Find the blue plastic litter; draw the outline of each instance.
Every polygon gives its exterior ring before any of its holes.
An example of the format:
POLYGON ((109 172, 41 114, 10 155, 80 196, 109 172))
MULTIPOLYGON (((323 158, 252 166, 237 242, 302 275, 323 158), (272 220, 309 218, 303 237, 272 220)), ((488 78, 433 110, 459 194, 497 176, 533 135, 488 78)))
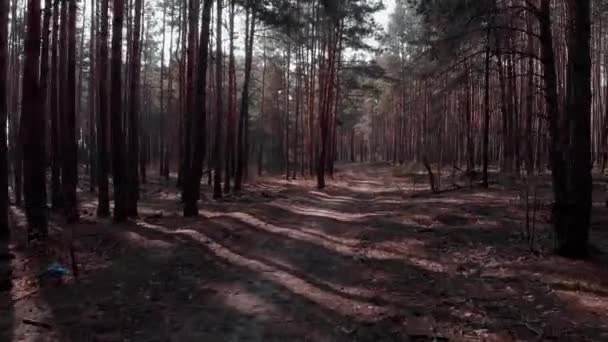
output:
POLYGON ((55 262, 51 264, 48 267, 37 275, 39 277, 49 276, 55 278, 60 278, 71 273, 70 272, 67 268, 56 262, 55 262))

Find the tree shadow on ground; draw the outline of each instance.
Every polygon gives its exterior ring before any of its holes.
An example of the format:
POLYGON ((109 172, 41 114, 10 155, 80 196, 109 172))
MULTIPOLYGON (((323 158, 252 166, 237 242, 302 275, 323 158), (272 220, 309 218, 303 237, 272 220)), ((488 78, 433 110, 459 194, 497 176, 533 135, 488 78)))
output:
MULTIPOLYGON (((464 209, 457 209, 456 218, 444 217, 440 220, 433 214, 450 208, 445 199, 413 199, 401 206, 401 216, 376 216, 353 220, 324 215, 310 215, 274 205, 276 198, 264 203, 222 202, 205 203, 204 208, 212 213, 209 218, 184 219, 176 215, 179 207, 174 198, 153 199, 159 208, 172 203, 169 215, 118 226, 101 223, 77 227, 81 235, 94 228, 103 231, 87 240, 80 240, 79 254, 89 254, 100 241, 104 241, 103 250, 114 249, 101 265, 83 262, 83 273, 78 282, 42 287, 40 297, 50 308, 55 328, 65 340, 200 341, 231 340, 260 341, 310 340, 319 341, 430 341, 439 336, 460 340, 511 338, 522 340, 550 339, 579 341, 608 339, 607 318, 597 315, 593 307, 564 295, 577 289, 556 286, 547 277, 555 265, 566 261, 551 258, 545 266, 511 245, 522 243, 511 239, 514 230, 501 222, 491 227, 471 221, 460 221, 464 209), (431 220, 431 226, 408 222, 404 219, 421 212, 431 220), (529 270, 521 268, 527 263, 537 267, 529 270)), ((340 190, 333 194, 289 189, 290 193, 309 199, 303 204, 312 209, 328 209, 325 202, 340 203, 330 208, 345 214, 370 213, 387 206, 374 206, 373 200, 385 194, 362 195, 340 190)), ((605 299, 605 284, 599 281, 595 295, 605 299)), ((456 198, 465 208, 470 198, 456 198)), ((566 267, 556 271, 558 276, 569 272, 566 267)))
POLYGON ((342 329, 358 319, 327 308, 291 288, 291 283, 284 283, 244 265, 233 263, 212 251, 207 245, 184 234, 168 234, 128 224, 122 230, 141 236, 133 242, 123 242, 130 253, 113 261, 109 267, 87 275, 77 282, 59 287, 44 287, 41 294, 53 311, 54 323, 64 336, 76 341, 131 338, 138 341, 164 340, 188 341, 217 340, 277 341, 310 339, 321 341, 351 340, 342 329), (164 241, 168 245, 146 246, 144 241, 164 241))
POLYGON ((474 334, 509 333, 525 340, 536 338, 536 330, 558 338, 597 337, 606 332, 598 322, 588 321, 585 327, 566 325, 580 311, 572 311, 542 283, 494 276, 465 276, 448 272, 435 272, 414 264, 406 257, 399 260, 355 259, 324 246, 247 226, 233 219, 216 218, 209 220, 190 220, 186 227, 165 227, 162 222, 123 225, 107 233, 116 237, 124 254, 116 256, 106 267, 85 273, 78 282, 56 287, 43 287, 41 295, 51 308, 57 330, 69 340, 120 340, 126 338, 136 341, 172 340, 181 341, 225 340, 271 341, 294 340, 340 341, 404 341, 410 335, 425 335, 429 341, 435 336, 457 336, 470 339, 474 334), (361 293, 348 292, 354 288, 364 288, 361 293))

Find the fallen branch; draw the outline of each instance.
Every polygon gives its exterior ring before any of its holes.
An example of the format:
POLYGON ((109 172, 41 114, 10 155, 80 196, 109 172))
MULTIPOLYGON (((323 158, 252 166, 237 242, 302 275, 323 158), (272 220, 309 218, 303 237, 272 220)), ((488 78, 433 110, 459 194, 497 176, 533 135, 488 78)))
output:
POLYGON ((21 321, 25 324, 39 327, 51 330, 53 329, 51 325, 47 323, 41 322, 36 321, 28 319, 24 319, 21 321))
POLYGON ((18 297, 14 299, 13 298, 13 302, 17 302, 27 298, 38 292, 38 289, 31 291, 18 297))

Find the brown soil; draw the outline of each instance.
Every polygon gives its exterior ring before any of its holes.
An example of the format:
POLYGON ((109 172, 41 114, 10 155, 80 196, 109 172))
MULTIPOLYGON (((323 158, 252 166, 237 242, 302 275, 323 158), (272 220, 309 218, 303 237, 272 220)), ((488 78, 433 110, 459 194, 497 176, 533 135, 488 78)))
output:
MULTIPOLYGON (((24 243, 22 213, 14 211, 14 219, 19 225, 10 249, 13 287, 10 293, 0 291, 0 341, 519 341, 608 341, 608 263, 601 253, 586 261, 570 261, 550 254, 551 235, 544 206, 537 215, 537 241, 531 249, 522 235, 526 208, 517 187, 465 188, 436 195, 424 191, 420 182, 414 197, 411 179, 393 177, 389 166, 373 168, 346 167, 326 191, 315 191, 312 180, 287 182, 268 178, 250 186, 244 194, 217 201, 203 200, 203 216, 194 220, 181 217, 178 196, 171 187, 161 182, 146 185, 142 199, 141 220, 120 226, 94 217, 95 202, 83 203, 83 221, 75 226, 53 226, 51 249, 43 251, 24 243), (48 261, 58 261, 70 267, 69 246, 73 239, 80 276, 59 281, 41 281, 35 276, 48 261), (45 326, 24 323, 24 319, 38 322, 45 326)), ((608 252, 607 212, 598 204, 594 217, 593 245, 608 252)), ((545 191, 538 193, 543 203, 549 202, 545 191)))

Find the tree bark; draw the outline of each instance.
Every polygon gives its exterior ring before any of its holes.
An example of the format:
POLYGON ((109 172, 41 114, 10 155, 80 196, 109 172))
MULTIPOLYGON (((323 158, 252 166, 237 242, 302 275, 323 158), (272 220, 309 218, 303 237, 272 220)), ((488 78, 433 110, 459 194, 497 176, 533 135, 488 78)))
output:
POLYGON ((114 220, 118 222, 126 221, 127 215, 127 196, 125 168, 124 136, 122 106, 122 33, 124 21, 124 0, 114 0, 113 7, 113 30, 111 52, 111 91, 110 98, 112 150, 112 165, 114 189, 114 220))
POLYGON ((127 196, 127 215, 134 218, 138 216, 137 204, 139 196, 139 175, 138 170, 139 162, 139 132, 140 98, 141 42, 141 36, 142 0, 134 0, 134 23, 132 31, 131 51, 129 73, 129 95, 128 140, 128 157, 127 174, 128 181, 127 196))
POLYGON ((24 46, 25 58, 23 71, 22 96, 21 132, 24 181, 25 209, 28 222, 28 240, 43 239, 48 237, 48 221, 45 172, 46 168, 45 158, 40 157, 45 155, 45 120, 39 82, 39 72, 41 28, 40 23, 40 0, 27 0, 27 28, 24 46))
POLYGON ((204 0, 202 19, 202 25, 200 35, 198 57, 198 66, 196 76, 196 81, 194 90, 197 95, 194 100, 194 109, 187 115, 191 116, 193 124, 185 129, 192 130, 191 136, 193 137, 193 156, 192 161, 187 170, 187 184, 183 187, 184 207, 184 216, 189 217, 198 215, 198 202, 200 195, 200 185, 203 174, 202 171, 204 160, 206 156, 206 123, 207 77, 207 72, 209 48, 210 23, 212 0, 204 0))
POLYGON ((77 168, 77 159, 78 147, 76 141, 76 94, 77 90, 76 77, 76 0, 69 0, 64 4, 68 6, 67 21, 67 40, 66 75, 65 81, 63 89, 65 98, 63 110, 63 125, 64 131, 60 133, 63 139, 62 157, 62 177, 64 208, 64 215, 68 224, 77 221, 79 216, 77 205, 76 189, 78 180, 77 168))
POLYGON ((490 29, 488 29, 487 32, 486 50, 485 55, 485 82, 484 105, 485 112, 484 115, 483 143, 483 187, 488 188, 489 185, 488 180, 489 147, 489 130, 490 114, 489 91, 490 91, 489 84, 490 51, 490 29))
MULTIPOLYGON (((248 135, 246 130, 248 126, 249 116, 249 92, 251 77, 253 54, 253 45, 255 34, 256 10, 258 9, 254 7, 250 9, 251 12, 248 21, 249 26, 247 30, 246 40, 245 44, 246 48, 245 73, 245 77, 242 91, 239 124, 237 136, 237 160, 235 182, 235 191, 241 191, 242 187, 242 183, 248 167, 246 155, 249 151, 248 144, 248 135)), ((263 76, 262 88, 265 84, 266 61, 264 59, 263 76)), ((262 93, 262 102, 264 101, 264 93, 262 93)), ((262 114, 264 104, 262 103, 262 114)))
POLYGON ((98 102, 96 96, 96 80, 97 70, 96 65, 97 61, 96 54, 96 0, 91 0, 91 17, 89 43, 89 73, 88 96, 88 102, 89 120, 88 122, 89 134, 88 138, 89 142, 88 150, 89 168, 89 175, 90 183, 89 192, 94 193, 97 186, 97 160, 96 155, 97 151, 96 144, 96 103, 98 102))
POLYGON ((59 132, 60 122, 59 97, 59 88, 62 83, 59 70, 59 49, 60 45, 59 38, 59 1, 55 1, 53 8, 52 48, 51 57, 50 102, 50 119, 51 169, 51 205, 53 210, 57 211, 63 206, 62 202, 61 177, 60 142, 61 141, 59 132))
POLYGON ((223 113, 223 64, 222 41, 222 12, 223 8, 222 4, 222 0, 217 0, 216 31, 216 68, 215 72, 216 80, 216 112, 215 135, 214 149, 215 159, 214 186, 213 197, 217 199, 222 197, 222 189, 221 185, 222 177, 222 161, 223 163, 222 149, 223 123, 222 125, 223 113))
POLYGON ((228 108, 226 136, 225 167, 225 171, 224 192, 228 194, 231 190, 231 180, 233 177, 235 165, 235 131, 236 109, 236 69, 234 53, 234 21, 236 13, 235 12, 235 0, 230 0, 229 25, 229 56, 228 79, 228 108))
POLYGON ((591 55, 590 38, 591 34, 590 5, 590 0, 568 1, 568 16, 570 27, 568 31, 568 51, 567 84, 563 131, 560 132, 562 136, 567 135, 569 144, 558 150, 564 156, 558 160, 568 163, 562 166, 566 173, 566 178, 559 181, 563 183, 564 192, 556 195, 556 201, 553 211, 558 254, 569 257, 582 257, 587 255, 588 249, 590 218, 592 203, 592 189, 591 126, 591 55))
POLYGON ((109 160, 108 155, 107 131, 108 127, 108 108, 106 100, 107 96, 108 52, 108 0, 100 0, 100 14, 98 46, 97 70, 97 92, 99 101, 97 103, 98 108, 97 119, 97 148, 98 152, 97 161, 98 168, 97 172, 98 180, 98 202, 97 215, 100 217, 107 217, 110 215, 109 194, 108 169, 108 164, 109 160))
POLYGON ((165 71, 165 53, 166 29, 167 3, 163 4, 162 25, 162 38, 160 55, 161 54, 160 76, 159 80, 160 86, 160 110, 159 117, 160 115, 159 140, 159 176, 163 176, 165 173, 164 169, 165 165, 164 161, 166 150, 166 143, 165 138, 166 134, 165 123, 165 117, 167 114, 165 108, 165 93, 164 89, 165 71))
POLYGON ((8 174, 8 159, 7 132, 8 108, 7 100, 8 96, 8 19, 9 5, 7 0, 0 3, 0 129, 0 222, 0 240, 7 240, 10 234, 8 217, 9 207, 8 174))

